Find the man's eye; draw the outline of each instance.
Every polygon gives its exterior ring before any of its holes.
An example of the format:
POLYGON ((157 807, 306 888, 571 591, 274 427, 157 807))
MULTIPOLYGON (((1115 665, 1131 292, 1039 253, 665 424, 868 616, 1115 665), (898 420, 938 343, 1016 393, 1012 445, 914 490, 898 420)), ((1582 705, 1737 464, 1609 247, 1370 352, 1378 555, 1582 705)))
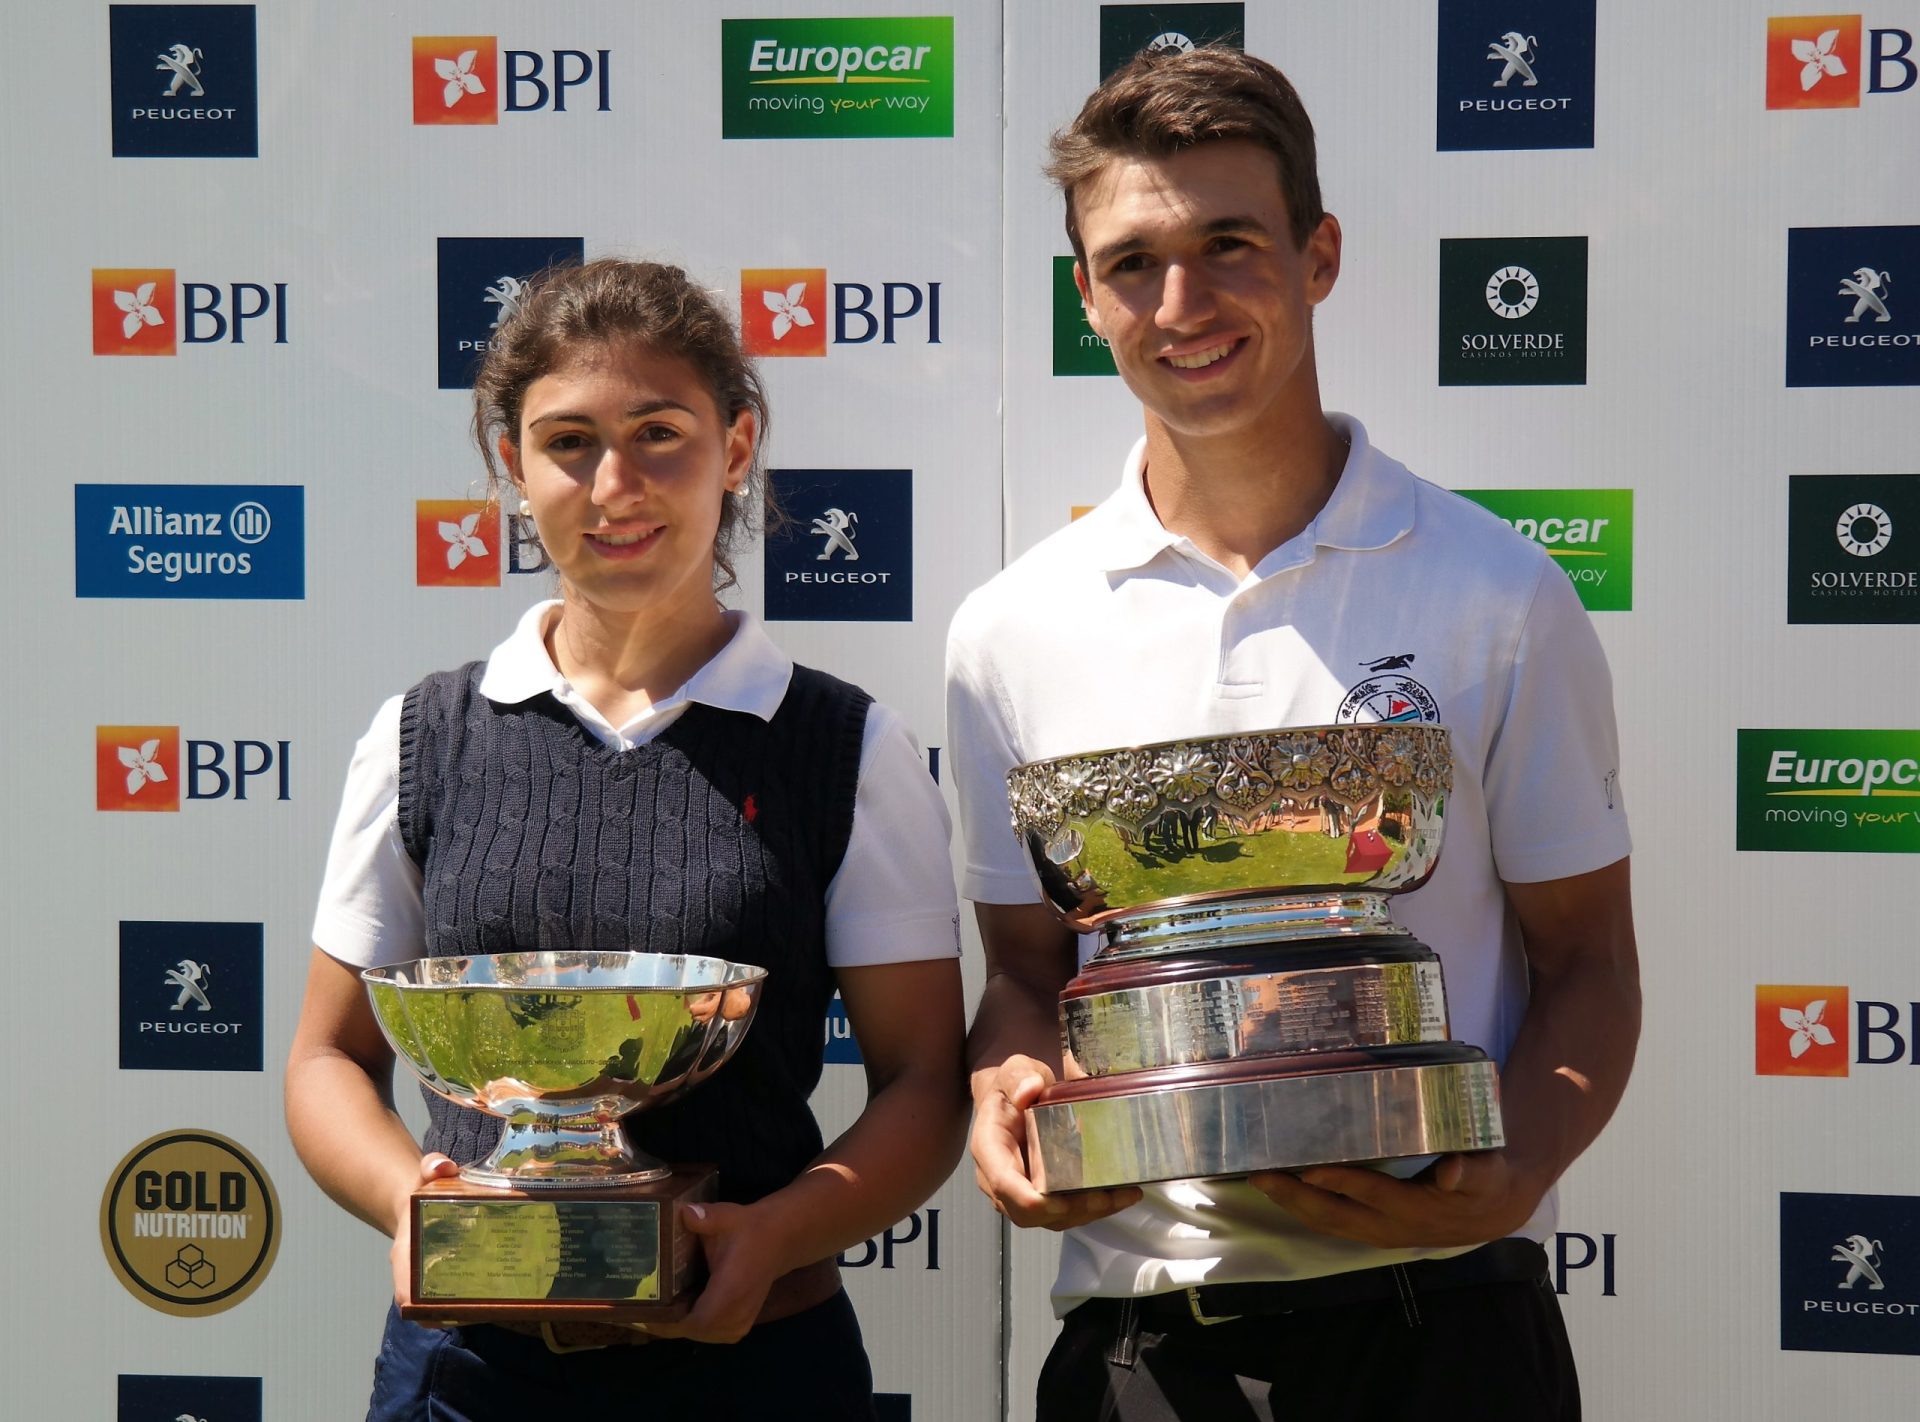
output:
POLYGON ((1148 255, 1143 253, 1134 253, 1123 257, 1114 262, 1110 269, 1113 273, 1133 272, 1146 269, 1150 262, 1148 255))

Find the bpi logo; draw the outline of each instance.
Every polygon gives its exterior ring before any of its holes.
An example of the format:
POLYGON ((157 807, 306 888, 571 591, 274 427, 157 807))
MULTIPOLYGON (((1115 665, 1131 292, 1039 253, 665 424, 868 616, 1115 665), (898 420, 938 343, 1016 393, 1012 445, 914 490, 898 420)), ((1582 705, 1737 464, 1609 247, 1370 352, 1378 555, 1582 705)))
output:
POLYGON ((1755 988, 1756 1075, 1848 1078, 1851 1066, 1920 1065, 1920 1003, 1863 999, 1851 1000, 1847 986, 1830 985, 1760 985, 1755 988))
POLYGON ((1241 3, 1171 3, 1163 4, 1103 4, 1100 8, 1100 77, 1102 81, 1141 51, 1186 52, 1211 44, 1238 49, 1244 48, 1245 5, 1241 3))
POLYGON ((541 573, 551 565, 532 518, 512 513, 502 520, 500 507, 496 502, 467 500, 422 500, 415 504, 416 583, 423 587, 500 587, 503 569, 509 575, 541 573))
POLYGON ((828 282, 825 269, 743 269, 741 275, 742 339, 748 353, 760 356, 826 356, 830 330, 833 345, 900 344, 916 339, 930 345, 941 344, 940 317, 941 282, 884 281, 875 286, 856 282, 828 282))
POLYGON ((776 470, 770 473, 781 505, 795 515, 788 527, 768 535, 765 546, 765 620, 911 621, 912 617, 912 471, 776 470))
POLYGON ((75 596, 86 598, 241 599, 300 599, 304 597, 304 488, 298 486, 76 484, 75 489, 75 596))
POLYGON ((844 1268, 867 1268, 877 1263, 883 1271, 910 1266, 909 1261, 916 1262, 923 1271, 939 1271, 939 1226, 940 1208, 933 1207, 912 1214, 883 1233, 845 1251, 838 1256, 838 1263, 844 1268), (906 1247, 918 1243, 920 1247, 918 1251, 906 1251, 906 1247), (903 1252, 905 1257, 897 1257, 897 1252, 903 1252))
POLYGON ((1788 236, 1787 338, 1786 383, 1789 387, 1920 385, 1920 225, 1790 229, 1788 236), (1916 290, 1903 295, 1908 281, 1916 290))
POLYGON ((262 994, 263 926, 258 923, 123 921, 120 925, 120 1069, 129 1070, 261 1071, 262 1067, 262 994))
POLYGON ((262 1422, 262 1382, 260 1378, 174 1375, 118 1375, 117 1422, 262 1422))
POLYGON ((1910 623, 1920 621, 1920 474, 1890 475, 1789 476, 1788 587, 1789 623, 1910 623))
POLYGON ((187 739, 184 765, 178 726, 100 726, 96 727, 96 809, 100 811, 178 812, 183 794, 186 800, 290 800, 289 741, 187 739), (265 785, 253 784, 262 777, 271 777, 265 785))
POLYGON ((412 41, 413 122, 417 125, 495 125, 503 108, 507 113, 545 112, 566 113, 570 101, 577 112, 591 105, 593 112, 610 112, 610 51, 501 49, 495 36, 415 36, 412 41), (570 95, 570 91, 593 85, 589 93, 570 95))
POLYGON ((1780 1199, 1781 1348, 1789 1350, 1920 1355, 1920 1198, 1905 1196, 1782 1192, 1780 1199))
POLYGON ((479 363, 491 346, 493 332, 518 309, 528 278, 557 265, 584 262, 584 240, 578 237, 441 237, 437 246, 438 332, 438 389, 470 389, 479 363))
POLYGON ((1596 0, 1441 0, 1438 16, 1436 142, 1439 151, 1593 148, 1594 125, 1596 0))
POLYGON ((1863 75, 1867 94, 1897 94, 1914 88, 1920 67, 1912 57, 1913 37, 1909 31, 1887 28, 1864 30, 1866 43, 1863 50, 1863 15, 1774 16, 1767 21, 1766 108, 1776 109, 1859 108, 1861 101, 1863 75))
POLYGON ((93 353, 99 355, 174 356, 180 344, 244 343, 250 333, 258 339, 265 333, 248 329, 248 323, 269 316, 273 317, 271 344, 288 344, 287 283, 234 282, 224 285, 197 281, 178 283, 173 269, 112 269, 92 269, 92 313, 93 353))
POLYGON ((1582 1274, 1588 1289, 1597 1281, 1601 1297, 1617 1298, 1616 1275, 1616 1234, 1604 1233, 1596 1237, 1581 1232, 1561 1231, 1556 1234, 1554 1257, 1553 1278, 1556 1295, 1567 1295, 1570 1291, 1571 1275, 1582 1274), (1598 1266, 1599 1278, 1594 1280, 1582 1272, 1598 1266))
POLYGON ((1588 238, 1584 236, 1528 238, 1442 239, 1440 258, 1439 384, 1445 385, 1586 384, 1588 238))
POLYGON ((109 7, 112 154, 116 157, 256 157, 258 116, 255 6, 254 5, 114 5, 109 7))

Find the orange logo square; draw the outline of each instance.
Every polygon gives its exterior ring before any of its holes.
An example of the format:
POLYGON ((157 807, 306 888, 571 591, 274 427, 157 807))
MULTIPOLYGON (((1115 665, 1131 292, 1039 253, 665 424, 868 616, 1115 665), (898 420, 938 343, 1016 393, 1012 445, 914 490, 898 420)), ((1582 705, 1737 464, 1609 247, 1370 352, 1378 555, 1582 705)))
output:
POLYGON ((93 350, 96 355, 172 356, 176 353, 177 307, 173 269, 92 269, 92 312, 93 350))
POLYGON ((1834 985, 1757 985, 1755 991, 1755 1071, 1762 1075, 1813 1077, 1845 1077, 1849 1075, 1851 1019, 1848 988, 1834 985))
POLYGON ((1859 107, 1861 89, 1860 62, 1862 42, 1862 17, 1857 15, 1774 17, 1768 19, 1766 108, 1771 109, 1801 109, 1859 107))
POLYGON ((96 731, 96 809, 102 811, 174 812, 179 810, 181 769, 178 728, 174 726, 97 726, 96 731))
POLYGON ((416 578, 418 586, 461 587, 498 587, 501 583, 501 525, 499 504, 489 501, 451 500, 425 500, 416 502, 416 578))
POLYGON ((761 356, 824 356, 826 352, 826 273, 824 269, 742 269, 741 280, 742 341, 748 353, 761 356))
POLYGON ((417 125, 448 125, 497 124, 499 111, 497 42, 494 36, 415 36, 412 41, 413 121, 417 125))

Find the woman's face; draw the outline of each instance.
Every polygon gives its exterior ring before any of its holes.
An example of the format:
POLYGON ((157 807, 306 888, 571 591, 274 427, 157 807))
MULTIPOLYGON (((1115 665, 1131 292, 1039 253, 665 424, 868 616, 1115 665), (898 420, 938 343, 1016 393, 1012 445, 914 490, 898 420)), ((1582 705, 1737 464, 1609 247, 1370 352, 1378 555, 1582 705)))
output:
POLYGON ((756 436, 751 411, 726 424, 701 378, 685 362, 636 343, 585 349, 570 363, 533 381, 523 399, 517 451, 503 438, 501 452, 515 484, 530 505, 543 546, 572 593, 609 612, 669 612, 685 603, 712 603, 714 543, 724 499, 745 482, 756 436))

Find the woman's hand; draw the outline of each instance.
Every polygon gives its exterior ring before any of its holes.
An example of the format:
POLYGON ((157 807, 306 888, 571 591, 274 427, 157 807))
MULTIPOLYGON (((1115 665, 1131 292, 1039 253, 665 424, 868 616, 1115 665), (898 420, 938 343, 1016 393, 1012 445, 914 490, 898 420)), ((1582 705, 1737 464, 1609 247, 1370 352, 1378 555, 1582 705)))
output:
POLYGON ((680 1214, 680 1226, 699 1237, 710 1275, 688 1314, 675 1323, 649 1325, 646 1331, 656 1338, 681 1338, 710 1343, 736 1343, 754 1326, 774 1280, 783 1273, 787 1242, 758 1207, 723 1203, 685 1205, 680 1214))
POLYGON ((395 1223, 390 1256, 395 1301, 402 1306, 411 1304, 411 1196, 421 1184, 457 1175, 457 1165, 448 1157, 435 1151, 421 1158, 418 1179, 409 1183, 398 1199, 394 1215, 395 1223))

